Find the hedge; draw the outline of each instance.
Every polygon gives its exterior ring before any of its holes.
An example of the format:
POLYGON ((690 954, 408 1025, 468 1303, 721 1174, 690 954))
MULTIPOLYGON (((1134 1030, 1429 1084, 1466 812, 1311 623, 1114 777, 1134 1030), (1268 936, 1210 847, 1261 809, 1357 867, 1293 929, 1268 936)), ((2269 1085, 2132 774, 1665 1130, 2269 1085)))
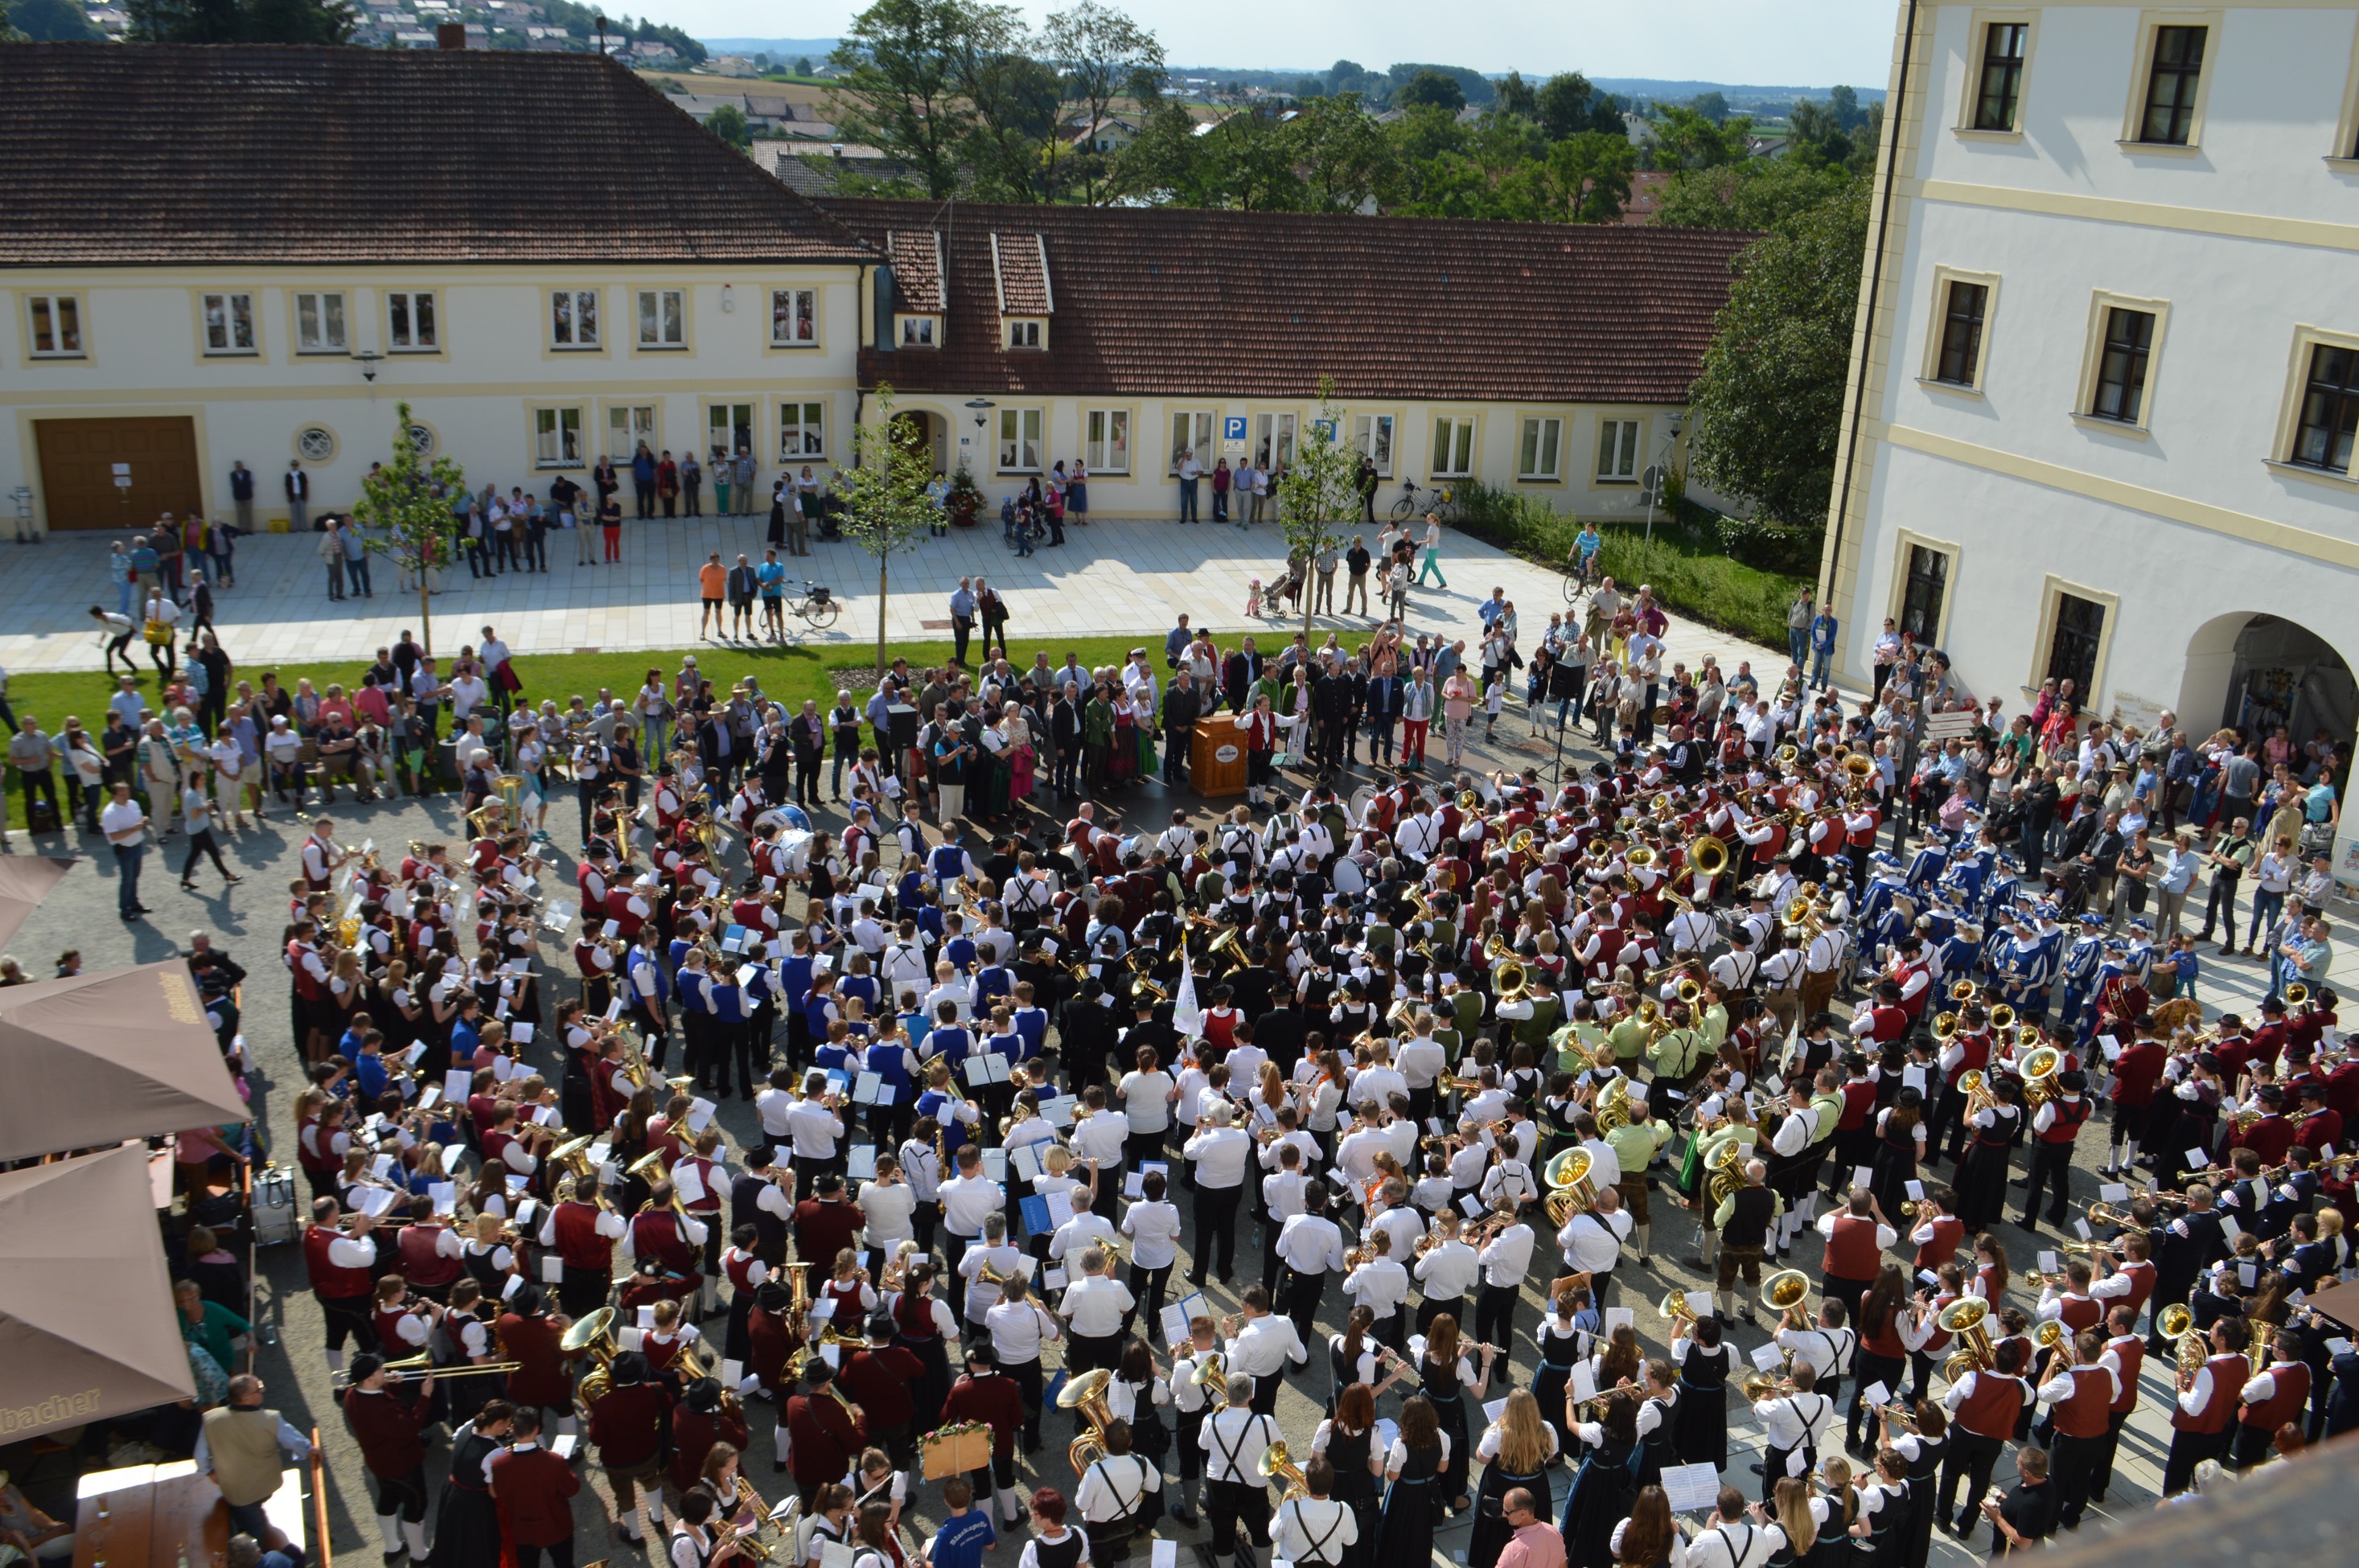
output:
MULTIPOLYGON (((1790 530, 1721 517, 1697 505, 1680 503, 1676 515, 1658 516, 1650 544, 1639 524, 1618 520, 1603 525, 1602 569, 1622 585, 1649 583, 1669 610, 1774 649, 1786 646, 1786 613, 1795 596, 1810 582, 1817 549, 1790 530), (1807 553, 1812 568, 1796 570, 1795 563, 1807 553)), ((1470 481, 1458 481, 1453 495, 1460 529, 1532 561, 1561 569, 1582 525, 1579 518, 1556 513, 1545 501, 1470 481)))

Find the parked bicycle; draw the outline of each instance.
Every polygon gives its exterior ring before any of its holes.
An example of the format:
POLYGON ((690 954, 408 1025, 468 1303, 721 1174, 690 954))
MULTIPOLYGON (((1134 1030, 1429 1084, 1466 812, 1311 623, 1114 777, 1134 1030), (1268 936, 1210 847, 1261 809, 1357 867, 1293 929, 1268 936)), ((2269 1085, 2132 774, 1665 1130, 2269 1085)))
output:
POLYGON ((1404 480, 1402 486, 1403 493, 1389 511, 1389 520, 1397 524, 1432 514, 1445 525, 1454 523, 1453 492, 1447 486, 1421 490, 1413 480, 1404 480))
POLYGON ((840 613, 841 602, 833 598, 830 588, 804 579, 805 596, 789 608, 813 630, 823 630, 832 624, 840 613))

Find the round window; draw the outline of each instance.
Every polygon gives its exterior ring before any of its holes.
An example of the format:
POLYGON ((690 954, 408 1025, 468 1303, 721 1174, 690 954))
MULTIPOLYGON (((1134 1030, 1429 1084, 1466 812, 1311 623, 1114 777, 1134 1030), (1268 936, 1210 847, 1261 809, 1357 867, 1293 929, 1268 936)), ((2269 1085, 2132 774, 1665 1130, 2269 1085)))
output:
POLYGON ((429 459, 435 454, 438 445, 438 437, 431 427, 421 423, 413 423, 408 428, 408 434, 416 455, 420 459, 429 459))
POLYGON ((297 455, 305 461, 321 465, 333 460, 337 447, 337 441, 333 432, 324 426, 313 425, 302 427, 296 433, 295 445, 297 455))

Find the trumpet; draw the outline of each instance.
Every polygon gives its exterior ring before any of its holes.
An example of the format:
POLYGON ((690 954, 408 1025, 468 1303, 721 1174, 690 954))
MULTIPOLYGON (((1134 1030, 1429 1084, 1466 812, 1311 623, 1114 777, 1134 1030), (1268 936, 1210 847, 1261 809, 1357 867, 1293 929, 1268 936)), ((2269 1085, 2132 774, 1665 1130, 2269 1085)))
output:
POLYGON ((1745 1399, 1750 1402, 1758 1403, 1773 1396, 1790 1396, 1798 1390, 1790 1379, 1773 1376, 1766 1372, 1756 1370, 1746 1373, 1740 1380, 1740 1386, 1745 1399))

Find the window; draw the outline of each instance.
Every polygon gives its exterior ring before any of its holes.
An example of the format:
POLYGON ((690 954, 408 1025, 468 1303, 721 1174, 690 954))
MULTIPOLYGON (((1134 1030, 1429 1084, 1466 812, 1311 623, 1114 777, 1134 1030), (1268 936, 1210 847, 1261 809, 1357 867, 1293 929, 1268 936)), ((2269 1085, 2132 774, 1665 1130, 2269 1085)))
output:
POLYGON ((333 460, 337 449, 337 441, 333 432, 324 425, 307 425, 298 430, 294 442, 295 452, 302 461, 315 465, 326 464, 333 460))
POLYGON ((1202 411, 1174 412, 1169 460, 1170 471, 1176 472, 1183 455, 1192 452, 1209 471, 1215 441, 1216 415, 1202 411))
POLYGON ((1353 418, 1353 443, 1361 455, 1372 460, 1380 478, 1389 479, 1393 476, 1395 418, 1389 415, 1359 415, 1353 418))
POLYGON ((2110 307, 2106 311, 2104 336, 2099 362, 2094 395, 2087 412, 2093 416, 2136 425, 2142 423, 2145 393, 2157 319, 2151 312, 2110 307))
POLYGON ((2104 624, 2104 606, 2065 591, 2057 593, 2046 678, 2071 678, 2084 704, 2093 698, 2096 664, 2104 624))
POLYGON ((1975 130, 2008 132, 2016 130, 2029 27, 2025 22, 1989 23, 1984 33, 1983 58, 1972 124, 1975 130))
POLYGON ((1036 319, 1013 320, 1007 323, 1007 347, 1012 350, 1039 350, 1042 345, 1042 323, 1036 319))
POLYGON ((1898 628, 1912 633, 1920 646, 1930 645, 1939 636, 1951 560, 1947 552, 1914 545, 1908 546, 1898 628))
POLYGON ((344 353, 347 350, 344 296, 340 292, 299 292, 295 295, 298 351, 307 353, 344 353))
POLYGON ((637 290, 637 344, 642 349, 673 349, 685 347, 685 291, 675 289, 637 290))
POLYGON ((824 402, 788 400, 780 404, 779 457, 781 461, 794 461, 824 457, 824 402))
POLYGON ((393 292, 388 294, 388 347, 394 351, 434 351, 439 349, 436 297, 432 292, 393 292))
POLYGON ((202 296, 202 315, 207 355, 249 355, 257 351, 253 312, 253 296, 248 293, 209 293, 202 296))
POLYGON ((1946 285, 1939 353, 1933 379, 1947 384, 1970 387, 1978 386, 1982 343, 1989 290, 1986 285, 1951 279, 1946 285))
MULTIPOLYGON (((1257 468, 1269 469, 1275 464, 1291 465, 1294 460, 1298 416, 1291 413, 1259 415, 1256 419, 1253 460, 1257 468)), ((1200 460, 1205 453, 1199 449, 1200 460)))
POLYGON ((815 346, 818 341, 816 320, 816 290, 808 288, 788 288, 772 290, 772 347, 798 347, 815 346))
POLYGON ((39 357, 77 357, 83 353, 78 297, 68 295, 35 295, 28 297, 29 325, 33 355, 39 357))
POLYGON ((2288 462, 2345 475, 2351 471, 2355 435, 2359 435, 2359 349, 2321 343, 2312 346, 2288 462))
POLYGON ((1038 408, 1002 408, 999 412, 998 470, 1004 472, 1038 472, 1041 467, 1040 458, 1042 411, 1038 408))
POLYGON ((535 411, 536 465, 540 468, 569 468, 582 466, 582 416, 580 407, 540 408, 535 411))
POLYGON ((2191 141, 2202 62, 2208 29, 2202 27, 2166 26, 2155 29, 2142 117, 2136 139, 2147 144, 2185 146, 2191 141))
POLYGON ((1090 410, 1085 416, 1085 464, 1093 474, 1127 474, 1130 470, 1130 413, 1126 410, 1090 410))
POLYGON ((653 406, 611 405, 608 409, 609 436, 607 452, 618 465, 627 465, 642 442, 653 451, 658 450, 656 411, 653 406))
POLYGON ((551 344, 560 349, 593 349, 600 346, 599 296, 594 289, 559 289, 551 293, 551 344))
POLYGON ((1641 427, 1637 420, 1602 420, 1596 470, 1597 480, 1607 482, 1636 482, 1638 472, 1638 452, 1641 427))
POLYGON ((905 316, 899 318, 901 344, 905 347, 932 347, 937 343, 938 319, 930 316, 905 316))
POLYGON ((1522 421, 1517 477, 1526 480, 1553 481, 1560 477, 1560 448, 1561 434, 1561 420, 1554 418, 1528 417, 1522 421))
POLYGON ((708 451, 732 456, 742 450, 750 453, 756 449, 754 428, 755 404, 749 402, 713 403, 708 406, 707 438, 708 451))

